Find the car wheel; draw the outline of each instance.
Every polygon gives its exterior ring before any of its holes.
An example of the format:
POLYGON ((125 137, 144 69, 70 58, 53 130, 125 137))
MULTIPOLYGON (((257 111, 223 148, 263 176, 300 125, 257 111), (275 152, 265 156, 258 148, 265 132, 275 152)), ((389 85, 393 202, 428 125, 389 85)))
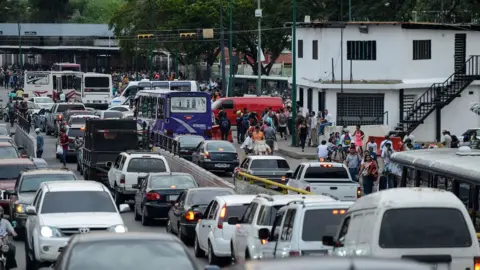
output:
POLYGON ((114 195, 115 200, 115 204, 116 204, 118 208, 124 201, 122 194, 119 193, 117 189, 118 188, 115 188, 114 195))
POLYGON ((26 239, 24 246, 25 262, 25 266, 27 270, 29 270, 33 269, 33 264, 30 258, 30 254, 28 246, 28 242, 26 239))
POLYGON ((141 224, 144 226, 149 226, 151 224, 151 220, 150 218, 146 216, 146 209, 147 208, 143 207, 141 217, 141 224))
POLYGON ((169 233, 173 234, 172 227, 170 219, 167 220, 166 228, 166 232, 169 233))
POLYGON ((235 264, 236 262, 235 250, 234 249, 233 242, 230 243, 231 254, 230 258, 231 262, 231 264, 235 264))
POLYGON ((185 235, 179 223, 177 229, 178 233, 177 235, 181 241, 185 244, 189 243, 188 242, 188 238, 185 235))
POLYGON ((200 258, 205 256, 205 252, 200 248, 198 240, 198 237, 195 237, 194 244, 194 253, 195 257, 200 258))
POLYGON ((220 259, 214 254, 212 245, 211 244, 209 240, 208 245, 208 263, 211 265, 219 265, 220 259))
POLYGON ((133 206, 134 212, 134 220, 136 221, 140 221, 141 219, 141 215, 139 214, 138 213, 136 205, 134 203, 134 208, 133 206))

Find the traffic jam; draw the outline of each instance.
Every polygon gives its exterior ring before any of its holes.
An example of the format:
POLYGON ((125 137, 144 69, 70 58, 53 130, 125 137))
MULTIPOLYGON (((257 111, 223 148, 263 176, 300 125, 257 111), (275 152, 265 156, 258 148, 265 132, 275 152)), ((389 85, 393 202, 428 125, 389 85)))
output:
MULTIPOLYGON (((345 163, 311 160, 292 167, 283 156, 258 153, 241 153, 233 142, 231 129, 222 129, 225 107, 220 106, 227 98, 213 102, 209 93, 200 91, 196 83, 187 81, 155 81, 145 80, 129 82, 123 91, 115 96, 111 93, 112 77, 104 74, 53 71, 27 73, 22 97, 10 98, 2 116, 7 123, 0 125, 0 207, 0 269, 13 269, 18 266, 13 241, 24 241, 26 269, 149 269, 158 265, 166 269, 278 269, 325 264, 330 269, 401 269, 480 270, 480 249, 474 223, 465 205, 453 191, 418 186, 392 188, 365 195, 345 163), (226 177, 233 186, 238 182, 259 186, 260 194, 244 194, 230 187, 204 186, 199 179, 208 172, 226 177), (133 220, 142 226, 150 226, 161 223, 167 233, 130 232, 124 220, 126 212, 133 212, 133 220), (43 147, 47 136, 55 139, 55 153, 59 164, 48 164, 41 158, 43 153, 52 150, 43 147), (16 146, 20 128, 36 138, 35 152, 25 146, 16 146), (191 170, 179 170, 165 150, 188 163, 191 170), (76 172, 67 168, 67 162, 76 164, 76 172), (24 101, 29 109, 24 112, 18 109, 24 101)), ((263 108, 251 106, 239 97, 240 108, 261 115, 263 108)))

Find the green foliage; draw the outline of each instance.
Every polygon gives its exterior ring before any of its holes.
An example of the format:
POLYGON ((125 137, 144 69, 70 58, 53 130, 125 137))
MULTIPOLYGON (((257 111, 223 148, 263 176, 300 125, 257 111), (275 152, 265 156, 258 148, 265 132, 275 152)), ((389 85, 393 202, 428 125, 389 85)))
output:
POLYGON ((51 23, 57 23, 67 21, 69 17, 68 8, 69 0, 55 0, 53 3, 52 0, 28 0, 28 5, 31 12, 30 16, 30 20, 34 22, 51 23))
POLYGON ((119 9, 125 1, 123 0, 71 0, 69 5, 71 12, 71 17, 70 22, 75 23, 107 23, 113 15, 115 11, 119 9))

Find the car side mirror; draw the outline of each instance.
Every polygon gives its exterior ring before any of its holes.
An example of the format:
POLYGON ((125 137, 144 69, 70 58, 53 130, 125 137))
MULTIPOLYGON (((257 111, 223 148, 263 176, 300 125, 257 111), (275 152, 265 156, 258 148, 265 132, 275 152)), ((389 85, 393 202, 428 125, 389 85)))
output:
POLYGON ((135 189, 140 189, 140 186, 137 184, 132 184, 132 188, 135 189))
POLYGON ((34 206, 30 205, 26 207, 25 212, 28 215, 36 215, 36 210, 34 206))
POLYGON ((119 212, 122 213, 129 212, 130 210, 130 208, 128 204, 120 204, 119 207, 119 212))
POLYGON ((113 164, 111 161, 107 161, 109 162, 106 162, 106 166, 109 168, 111 168, 113 164))
POLYGON ((287 178, 292 178, 293 177, 293 173, 291 172, 287 172, 285 176, 287 178))
POLYGON ((233 217, 229 217, 228 220, 228 224, 231 225, 236 225, 240 223, 239 220, 239 218, 234 216, 233 217))
POLYGON ((269 229, 265 228, 262 228, 258 230, 258 236, 260 240, 265 240, 269 239, 270 233, 269 229))
POLYGON ((333 246, 331 247, 335 246, 335 244, 334 237, 332 236, 323 236, 322 239, 322 244, 325 246, 333 246))

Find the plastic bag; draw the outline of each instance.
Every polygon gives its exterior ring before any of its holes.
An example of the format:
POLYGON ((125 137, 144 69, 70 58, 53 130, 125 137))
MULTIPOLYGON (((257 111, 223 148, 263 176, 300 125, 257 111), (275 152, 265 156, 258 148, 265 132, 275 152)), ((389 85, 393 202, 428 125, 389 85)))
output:
POLYGON ((56 153, 60 155, 63 154, 63 149, 61 145, 58 145, 56 151, 56 153))
POLYGON ((274 143, 274 151, 278 151, 278 145, 276 141, 274 143))

